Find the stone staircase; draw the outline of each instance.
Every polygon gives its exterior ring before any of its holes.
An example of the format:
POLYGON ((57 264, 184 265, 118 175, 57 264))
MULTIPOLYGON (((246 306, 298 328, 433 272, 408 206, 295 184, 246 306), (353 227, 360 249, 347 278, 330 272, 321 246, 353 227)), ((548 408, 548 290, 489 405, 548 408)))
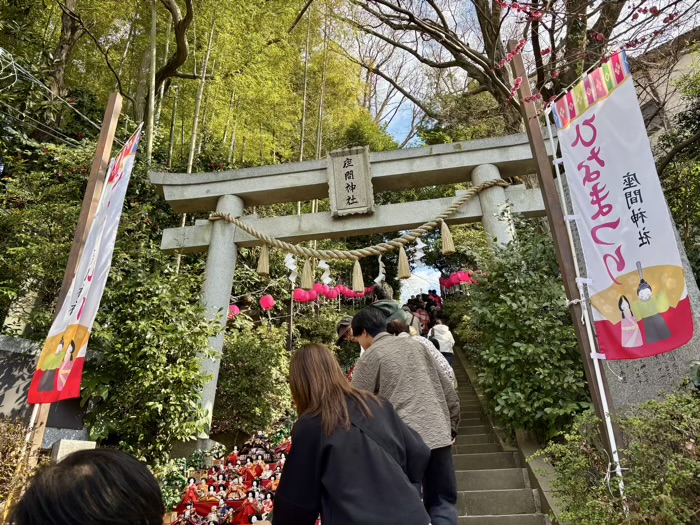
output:
POLYGON ((457 480, 459 525, 549 525, 549 519, 539 511, 539 499, 537 493, 530 486, 527 471, 520 462, 516 451, 504 451, 488 420, 484 415, 477 395, 459 359, 455 356, 454 368, 459 385, 458 393, 461 405, 461 421, 454 448, 454 461, 457 480))

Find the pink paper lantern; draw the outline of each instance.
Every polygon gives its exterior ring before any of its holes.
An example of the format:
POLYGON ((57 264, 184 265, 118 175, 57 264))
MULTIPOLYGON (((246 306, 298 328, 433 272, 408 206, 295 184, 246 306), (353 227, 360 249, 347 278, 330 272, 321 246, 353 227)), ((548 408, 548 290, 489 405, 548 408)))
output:
POLYGON ((318 294, 315 290, 311 290, 306 292, 306 298, 307 302, 311 302, 316 300, 318 298, 318 294))
POLYGON ((317 283, 313 285, 313 290, 318 294, 323 293, 323 286, 325 285, 318 283, 317 283))
POLYGON ((306 302, 306 291, 301 288, 298 288, 293 291, 293 299, 298 302, 306 302))
POLYGON ((260 305, 264 311, 270 311, 275 305, 276 304, 274 298, 270 295, 264 295, 260 300, 260 305))
POLYGON ((229 308, 228 316, 228 320, 232 320, 233 319, 238 315, 240 314, 240 310, 238 306, 234 305, 230 305, 229 308))
POLYGON ((327 295, 330 291, 331 290, 329 286, 325 284, 323 285, 322 286, 322 290, 320 293, 327 295))
POLYGON ((454 286, 460 284, 461 281, 457 273, 454 273, 450 275, 450 283, 454 286))
POLYGON ((327 292, 326 297, 329 299, 336 299, 339 295, 339 291, 335 289, 331 289, 327 292))

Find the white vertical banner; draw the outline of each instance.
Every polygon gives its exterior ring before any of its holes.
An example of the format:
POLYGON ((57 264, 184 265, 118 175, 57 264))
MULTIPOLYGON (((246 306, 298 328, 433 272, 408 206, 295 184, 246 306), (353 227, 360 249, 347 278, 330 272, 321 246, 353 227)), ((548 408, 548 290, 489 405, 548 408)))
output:
POLYGON ((589 290, 600 351, 608 359, 635 359, 667 352, 686 344, 693 335, 693 322, 683 269, 670 215, 656 169, 635 89, 624 54, 619 52, 605 64, 589 74, 555 105, 555 117, 569 187, 586 266, 586 283, 589 290))
POLYGON ((28 395, 28 403, 53 403, 61 400, 79 397, 83 366, 89 337, 109 273, 119 222, 141 132, 141 126, 109 166, 99 203, 74 277, 64 303, 51 328, 41 353, 28 395))

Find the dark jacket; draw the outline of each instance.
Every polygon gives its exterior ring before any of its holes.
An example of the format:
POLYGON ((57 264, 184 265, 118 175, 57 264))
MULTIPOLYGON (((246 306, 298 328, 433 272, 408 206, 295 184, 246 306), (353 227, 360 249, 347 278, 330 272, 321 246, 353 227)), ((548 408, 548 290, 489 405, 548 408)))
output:
POLYGON ((349 397, 347 402, 352 424, 348 431, 341 427, 328 437, 323 432, 320 416, 301 416, 292 430, 292 447, 275 497, 273 519, 273 525, 313 525, 320 513, 323 525, 427 525, 431 522, 420 499, 419 487, 431 452, 417 434, 402 422, 388 401, 382 400, 380 405, 370 401, 371 418, 365 418, 354 400, 349 397))

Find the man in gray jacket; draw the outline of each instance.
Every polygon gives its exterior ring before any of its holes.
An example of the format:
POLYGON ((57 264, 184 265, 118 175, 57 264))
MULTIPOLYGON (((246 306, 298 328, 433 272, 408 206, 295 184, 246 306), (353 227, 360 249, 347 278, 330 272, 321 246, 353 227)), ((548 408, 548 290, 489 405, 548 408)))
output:
POLYGON ((460 409, 458 396, 449 378, 437 368, 432 357, 420 343, 410 338, 401 338, 390 335, 386 330, 386 318, 380 309, 371 306, 360 311, 353 317, 352 324, 353 339, 366 349, 355 365, 352 383, 358 388, 370 391, 390 401, 403 421, 420 435, 431 450, 431 455, 423 480, 423 500, 432 525, 457 525, 457 488, 451 449, 452 442, 457 433, 460 416, 460 409))

